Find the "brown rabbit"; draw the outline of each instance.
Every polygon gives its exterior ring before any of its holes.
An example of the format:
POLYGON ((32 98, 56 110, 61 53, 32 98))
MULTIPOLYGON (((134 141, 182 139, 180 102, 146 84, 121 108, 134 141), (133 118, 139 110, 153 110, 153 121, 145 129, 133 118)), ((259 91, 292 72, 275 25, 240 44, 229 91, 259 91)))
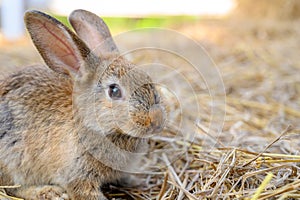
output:
POLYGON ((9 194, 28 199, 47 199, 102 200, 106 199, 100 188, 103 184, 117 181, 123 179, 130 183, 127 177, 139 160, 139 153, 144 151, 147 143, 147 137, 162 130, 165 117, 159 96, 150 78, 131 63, 121 57, 107 27, 101 18, 87 11, 81 10, 76 10, 68 17, 78 36, 57 20, 39 11, 28 11, 25 15, 25 22, 34 44, 47 65, 29 67, 22 71, 17 72, 0 82, 0 185, 17 184, 21 188, 8 190, 9 194))

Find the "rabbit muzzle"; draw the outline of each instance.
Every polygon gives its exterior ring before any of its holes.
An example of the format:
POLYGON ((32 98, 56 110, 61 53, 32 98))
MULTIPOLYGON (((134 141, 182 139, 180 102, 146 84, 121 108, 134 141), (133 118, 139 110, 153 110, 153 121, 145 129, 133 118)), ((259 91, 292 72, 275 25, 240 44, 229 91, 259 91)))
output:
POLYGON ((165 122, 165 114, 164 110, 161 105, 157 104, 153 104, 155 105, 152 105, 149 111, 149 117, 150 121, 149 134, 152 134, 161 132, 163 130, 165 122))

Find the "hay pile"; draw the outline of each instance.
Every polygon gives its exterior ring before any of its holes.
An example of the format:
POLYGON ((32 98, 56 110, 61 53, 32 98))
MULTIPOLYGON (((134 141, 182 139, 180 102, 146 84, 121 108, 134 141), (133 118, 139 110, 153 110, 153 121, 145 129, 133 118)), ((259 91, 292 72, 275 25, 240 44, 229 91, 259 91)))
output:
POLYGON ((283 20, 287 20, 296 19, 300 17, 300 1, 296 0, 260 0, 259 2, 255 2, 250 0, 235 0, 236 4, 236 9, 235 9, 233 14, 234 14, 240 17, 255 18, 267 18, 283 20))
MULTIPOLYGON (((168 126, 162 136, 150 141, 151 152, 157 151, 156 156, 150 155, 143 161, 157 167, 144 174, 140 175, 147 185, 139 188, 121 188, 114 186, 108 186, 103 189, 108 197, 118 199, 179 199, 299 199, 300 174, 299 161, 300 142, 299 138, 300 130, 300 45, 300 29, 297 21, 291 22, 265 21, 258 22, 229 19, 225 20, 202 21, 196 24, 186 25, 177 29, 199 41, 207 50, 218 66, 224 81, 226 92, 226 116, 224 121, 220 119, 219 123, 223 124, 223 130, 219 133, 211 130, 209 122, 210 114, 209 109, 203 111, 200 116, 201 119, 186 132, 196 132, 195 138, 191 141, 173 140, 174 130, 172 126, 168 126), (182 151, 176 160, 171 158, 172 154, 182 151), (181 150, 187 147, 186 151, 181 150)), ((205 108, 210 104, 211 98, 206 90, 198 89, 199 104, 205 108)), ((176 107, 178 102, 173 101, 169 110, 171 117, 177 118, 176 107)), ((188 97, 184 89, 181 92, 188 97)), ((221 105, 218 109, 224 109, 221 105)), ((194 52, 196 57, 198 52, 194 52)), ((146 59, 149 54, 145 54, 146 59)))
MULTIPOLYGON (((300 174, 299 161, 300 142, 299 138, 300 130, 300 62, 299 58, 300 30, 297 21, 280 22, 271 20, 255 21, 240 21, 235 19, 206 21, 201 23, 180 27, 181 31, 198 40, 208 51, 220 69, 226 89, 226 115, 222 132, 218 133, 210 130, 208 118, 210 113, 206 112, 200 114, 201 121, 195 127, 191 126, 190 132, 197 131, 195 139, 189 143, 178 140, 162 139, 151 143, 154 149, 164 148, 158 159, 150 157, 148 162, 155 162, 159 169, 143 177, 148 186, 141 189, 119 189, 113 188, 114 193, 106 193, 109 197, 140 199, 299 199, 300 174), (173 153, 182 150, 182 146, 189 146, 188 150, 175 160, 171 159, 173 153), (165 150, 168 144, 170 149, 165 150)), ((199 91, 199 104, 209 106, 211 98, 206 91, 199 91)), ((173 132, 172 126, 165 131, 169 134, 173 132)), ((220 119, 219 123, 224 123, 220 119)))

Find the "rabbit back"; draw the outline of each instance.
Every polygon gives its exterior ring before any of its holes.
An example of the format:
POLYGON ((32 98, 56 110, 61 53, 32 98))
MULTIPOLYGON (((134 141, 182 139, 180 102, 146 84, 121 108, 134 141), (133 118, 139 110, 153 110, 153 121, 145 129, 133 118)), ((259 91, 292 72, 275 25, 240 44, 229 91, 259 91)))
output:
POLYGON ((1 81, 0 86, 0 147, 0 165, 13 176, 12 178, 14 183, 23 184, 27 182, 36 182, 46 176, 63 163, 57 163, 66 159, 58 159, 58 157, 66 155, 65 149, 62 149, 66 142, 71 142, 72 136, 64 134, 59 130, 65 130, 68 126, 72 129, 70 122, 72 122, 72 116, 70 115, 72 108, 72 86, 71 81, 67 78, 59 75, 44 66, 34 66, 23 70, 13 74, 7 78, 1 81), (28 176, 32 179, 36 178, 36 180, 27 180, 27 174, 35 174, 35 176, 28 176), (42 168, 47 166, 47 170, 42 168))

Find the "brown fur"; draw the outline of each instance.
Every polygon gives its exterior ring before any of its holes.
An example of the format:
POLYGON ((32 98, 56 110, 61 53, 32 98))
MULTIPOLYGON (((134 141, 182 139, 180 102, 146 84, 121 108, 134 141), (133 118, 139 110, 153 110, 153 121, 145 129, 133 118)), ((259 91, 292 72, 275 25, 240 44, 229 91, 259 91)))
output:
MULTIPOLYGON (((136 153, 145 151, 147 141, 143 137, 160 130, 163 124, 164 116, 162 107, 155 100, 157 93, 148 76, 135 68, 135 66, 117 55, 117 51, 106 26, 101 19, 93 14, 82 10, 78 10, 71 14, 71 21, 78 27, 88 25, 94 36, 98 34, 97 42, 108 39, 110 41, 99 52, 90 50, 87 46, 95 45, 88 37, 83 37, 83 41, 63 25, 49 16, 37 11, 29 11, 25 16, 25 21, 34 43, 48 66, 37 66, 29 67, 10 76, 0 82, 0 185, 15 184, 23 185, 18 189, 10 189, 9 193, 28 199, 44 199, 67 198, 66 191, 70 199, 82 200, 87 199, 106 199, 100 189, 103 184, 113 182, 123 178, 138 163, 139 157, 136 153), (106 92, 108 87, 112 83, 118 83, 124 93, 124 98, 115 101, 110 99, 106 92), (93 20, 83 20, 91 17, 97 22, 93 30, 93 20), (106 27, 101 30, 101 24, 106 27)), ((85 34, 81 28, 78 35, 85 34)))

